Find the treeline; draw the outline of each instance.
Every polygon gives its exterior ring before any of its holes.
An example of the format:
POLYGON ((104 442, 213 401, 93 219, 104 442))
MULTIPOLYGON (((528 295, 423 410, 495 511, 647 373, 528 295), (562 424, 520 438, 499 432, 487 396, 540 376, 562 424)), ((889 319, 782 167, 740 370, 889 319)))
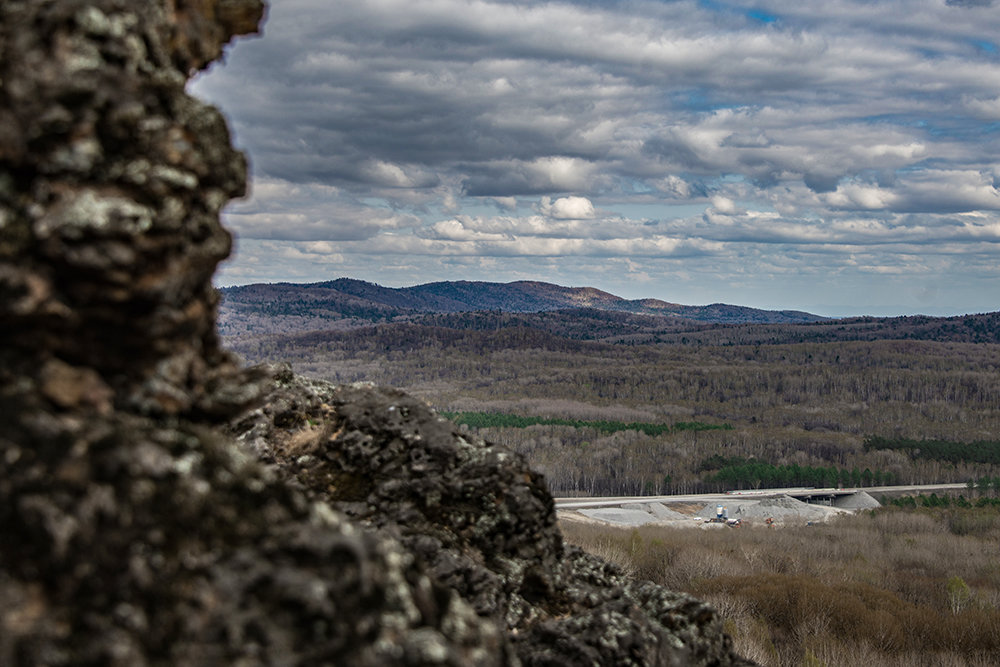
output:
POLYGON ((526 428, 530 426, 543 425, 569 426, 575 428, 590 428, 602 433, 614 433, 622 431, 635 431, 653 436, 685 431, 733 430, 730 424, 716 424, 694 421, 681 421, 670 424, 664 424, 602 420, 581 420, 525 416, 500 413, 482 412, 463 412, 457 413, 444 411, 441 415, 460 425, 466 425, 472 428, 526 428))
POLYGON ((424 315, 412 321, 417 324, 465 330, 497 331, 510 326, 533 328, 562 337, 578 340, 599 340, 606 339, 610 342, 644 336, 648 338, 666 332, 691 330, 694 325, 688 320, 683 319, 585 308, 529 313, 513 313, 497 311, 482 311, 424 315))
POLYGON ((527 327, 511 326, 498 331, 462 330, 406 322, 343 330, 322 330, 289 335, 242 337, 231 341, 231 348, 248 362, 279 360, 295 361, 320 357, 326 360, 383 358, 392 365, 390 369, 403 370, 414 360, 422 370, 440 358, 440 370, 447 370, 451 365, 446 358, 462 363, 502 350, 538 350, 571 352, 589 355, 607 350, 608 346, 595 343, 572 340, 527 327), (421 360, 408 359, 416 353, 420 354, 421 360))
POLYGON ((776 324, 707 325, 700 329, 691 328, 688 332, 661 332, 655 337, 656 342, 697 346, 770 345, 784 345, 800 343, 829 343, 853 341, 877 341, 894 340, 1000 344, 1000 312, 942 318, 923 316, 909 316, 890 318, 860 317, 808 323, 776 324))
POLYGON ((898 450, 903 451, 913 458, 942 461, 953 463, 975 463, 1000 464, 1000 441, 992 440, 969 442, 959 442, 944 440, 920 440, 904 438, 889 438, 877 436, 872 436, 865 439, 864 446, 866 450, 898 450))
POLYGON ((900 481, 897 473, 879 470, 873 471, 867 468, 863 470, 829 467, 792 465, 776 465, 760 461, 743 459, 738 457, 728 458, 713 454, 698 467, 703 471, 716 471, 706 476, 706 481, 718 485, 721 490, 735 490, 759 488, 777 488, 801 486, 824 488, 836 487, 885 486, 896 484, 900 481))

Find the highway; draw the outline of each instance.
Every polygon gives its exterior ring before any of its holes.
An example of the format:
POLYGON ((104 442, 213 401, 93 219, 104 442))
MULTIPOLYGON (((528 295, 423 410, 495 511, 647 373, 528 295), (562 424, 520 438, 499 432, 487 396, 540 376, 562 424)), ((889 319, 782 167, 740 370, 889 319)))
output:
POLYGON ((632 504, 655 503, 709 503, 731 502, 737 498, 756 499, 788 495, 799 499, 826 498, 863 492, 873 495, 888 494, 896 495, 911 494, 928 494, 943 491, 963 491, 969 489, 966 483, 954 483, 952 484, 910 485, 846 488, 816 488, 798 487, 783 489, 746 490, 723 493, 675 495, 614 497, 572 498, 555 498, 556 508, 563 510, 573 510, 606 507, 619 507, 632 504))

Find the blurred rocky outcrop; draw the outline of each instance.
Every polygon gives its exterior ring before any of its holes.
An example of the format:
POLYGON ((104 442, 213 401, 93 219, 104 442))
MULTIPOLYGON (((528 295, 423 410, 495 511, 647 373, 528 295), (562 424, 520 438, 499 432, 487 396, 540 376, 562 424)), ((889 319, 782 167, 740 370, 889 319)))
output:
POLYGON ((624 578, 608 565, 562 544, 548 492, 519 457, 464 435, 414 399, 393 390, 329 385, 297 378, 284 368, 242 370, 218 344, 211 276, 231 240, 218 221, 221 208, 245 189, 245 160, 232 149, 223 116, 184 93, 187 76, 217 58, 232 36, 255 31, 263 11, 260 0, 5 0, 0 5, 0 535, 0 665, 287 664, 414 665, 739 664, 714 612, 698 601, 624 578))

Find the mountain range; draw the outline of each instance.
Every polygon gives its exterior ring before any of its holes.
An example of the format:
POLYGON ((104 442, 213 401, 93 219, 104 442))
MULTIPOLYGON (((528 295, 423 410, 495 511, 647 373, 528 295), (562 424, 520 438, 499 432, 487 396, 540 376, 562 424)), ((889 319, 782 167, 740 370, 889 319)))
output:
POLYGON ((655 299, 629 300, 592 287, 566 287, 538 281, 519 281, 507 283, 471 281, 444 281, 399 288, 391 288, 355 279, 341 278, 336 280, 306 284, 282 283, 249 285, 223 288, 219 324, 224 336, 255 330, 260 333, 266 319, 270 327, 282 333, 330 328, 350 328, 375 322, 399 321, 425 315, 489 311, 508 313, 530 313, 582 309, 628 313, 703 324, 783 324, 821 322, 829 318, 800 311, 785 310, 775 311, 725 304, 698 306, 682 305, 655 299))

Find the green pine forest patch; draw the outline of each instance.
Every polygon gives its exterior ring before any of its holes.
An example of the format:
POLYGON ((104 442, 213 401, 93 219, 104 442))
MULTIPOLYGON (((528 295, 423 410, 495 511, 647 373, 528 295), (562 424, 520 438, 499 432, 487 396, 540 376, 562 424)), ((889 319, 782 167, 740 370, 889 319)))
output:
POLYGON ((472 428, 525 428, 537 425, 546 425, 567 426, 575 428, 589 428, 604 433, 612 433, 626 431, 636 431, 652 436, 683 431, 731 430, 732 426, 725 424, 713 424, 695 421, 680 421, 670 424, 664 424, 599 420, 593 421, 513 415, 509 414, 482 412, 454 412, 442 411, 440 414, 460 425, 466 425, 472 428))
POLYGON ((867 450, 896 450, 904 452, 913 458, 954 463, 969 463, 1000 464, 1000 440, 984 440, 972 442, 960 442, 936 439, 891 438, 876 436, 866 438, 864 445, 867 450))

